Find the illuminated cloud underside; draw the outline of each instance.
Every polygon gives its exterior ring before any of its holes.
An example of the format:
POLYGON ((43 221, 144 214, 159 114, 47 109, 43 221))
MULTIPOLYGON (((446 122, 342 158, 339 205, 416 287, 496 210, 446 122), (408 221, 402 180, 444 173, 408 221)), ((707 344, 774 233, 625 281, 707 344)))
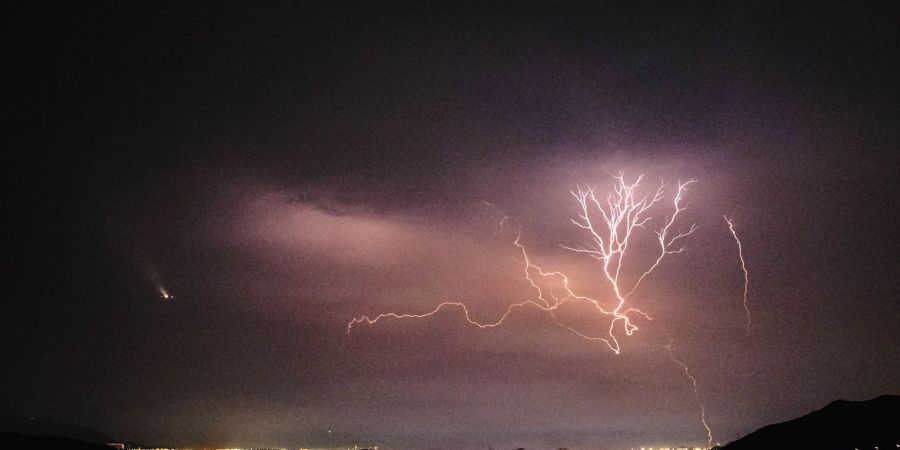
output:
MULTIPOLYGON (((554 323, 583 339, 602 342, 617 355, 621 352, 618 331, 629 337, 640 328, 632 321, 635 316, 653 320, 649 314, 628 304, 629 298, 637 291, 644 279, 652 273, 668 255, 681 253, 685 248, 680 243, 698 228, 693 223, 685 229, 677 229, 676 223, 680 215, 686 208, 684 197, 689 187, 695 180, 679 181, 671 201, 671 211, 655 232, 658 253, 655 259, 629 287, 622 279, 623 267, 634 230, 646 228, 653 218, 647 214, 665 198, 665 183, 661 183, 651 196, 638 196, 636 192, 644 176, 639 176, 632 182, 626 182, 624 175, 620 173, 611 192, 602 200, 598 199, 593 187, 580 187, 572 193, 580 208, 579 215, 571 222, 588 233, 591 243, 574 247, 563 246, 568 250, 586 255, 598 261, 602 270, 602 274, 615 298, 614 305, 605 305, 599 299, 578 294, 571 290, 568 275, 558 271, 547 271, 533 263, 518 235, 514 243, 521 251, 525 267, 524 277, 537 293, 536 298, 509 305, 503 314, 494 321, 474 320, 466 303, 449 301, 440 303, 429 312, 418 314, 388 312, 372 317, 364 315, 352 319, 347 326, 347 334, 351 333, 355 325, 364 323, 372 325, 383 319, 419 319, 434 316, 444 308, 458 308, 462 311, 467 322, 482 329, 500 326, 514 310, 528 306, 546 312, 554 323), (608 327, 602 335, 582 330, 561 320, 556 313, 564 305, 571 302, 580 302, 588 304, 605 316, 612 317, 608 327), (557 296, 551 291, 545 293, 536 279, 559 279, 564 292, 557 296)), ((673 340, 671 336, 665 348, 672 361, 682 369, 691 383, 700 412, 700 420, 707 434, 707 442, 711 447, 713 439, 712 431, 707 422, 705 408, 699 396, 698 383, 686 364, 674 356, 672 349, 673 340)), ((744 306, 747 311, 749 333, 750 318, 746 297, 748 279, 742 253, 739 252, 745 275, 744 306)), ((742 251, 731 221, 726 219, 740 251, 742 251)))

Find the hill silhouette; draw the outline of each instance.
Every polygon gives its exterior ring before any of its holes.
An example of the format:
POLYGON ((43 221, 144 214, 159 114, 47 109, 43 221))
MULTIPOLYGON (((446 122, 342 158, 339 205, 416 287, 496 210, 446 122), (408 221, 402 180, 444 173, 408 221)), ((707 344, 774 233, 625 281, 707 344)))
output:
POLYGON ((32 436, 49 436, 73 439, 73 440, 102 445, 106 443, 115 441, 115 439, 105 434, 91 428, 66 423, 51 419, 35 417, 0 416, 0 432, 7 433, 15 433, 32 436))
POLYGON ((9 449, 49 449, 82 450, 110 450, 110 447, 100 444, 90 443, 75 439, 55 436, 46 436, 26 435, 18 433, 4 432, 0 432, 0 448, 9 449))
POLYGON ((900 395, 885 395, 866 401, 854 401, 836 400, 825 407, 798 418, 784 422, 766 426, 722 447, 721 450, 736 450, 792 448, 815 448, 835 450, 872 449, 877 447, 882 449, 900 449, 900 429, 897 425, 897 419, 900 415, 900 395))

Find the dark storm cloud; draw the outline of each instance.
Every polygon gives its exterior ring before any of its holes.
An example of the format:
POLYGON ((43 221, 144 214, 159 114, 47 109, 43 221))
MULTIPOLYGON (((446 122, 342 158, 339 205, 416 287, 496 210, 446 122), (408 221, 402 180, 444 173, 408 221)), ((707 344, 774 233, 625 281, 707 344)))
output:
MULTIPOLYGON (((898 43, 896 7, 876 4, 719 5, 693 8, 633 3, 504 8, 473 5, 219 5, 214 8, 174 4, 10 7, 11 65, 21 97, 14 107, 24 123, 10 146, 18 154, 12 180, 10 314, 6 354, 16 368, 3 378, 10 411, 79 421, 129 439, 188 445, 342 445, 375 441, 403 448, 511 446, 629 446, 703 442, 691 386, 661 349, 671 334, 677 355, 692 367, 717 438, 725 440, 840 398, 865 398, 900 389, 890 371, 870 370, 897 358, 896 305, 896 180, 898 43), (701 225, 684 254, 668 259, 635 300, 653 315, 615 356, 601 345, 580 340, 533 311, 517 312, 506 327, 481 332, 450 309, 433 319, 360 326, 346 336, 346 322, 358 314, 428 311, 444 299, 466 301, 483 321, 498 316, 509 303, 532 297, 514 240, 518 233, 538 265, 569 272, 577 288, 609 296, 591 261, 560 249, 586 239, 568 220, 577 212, 569 191, 577 185, 607 186, 619 171, 647 174, 646 185, 696 177, 685 221, 701 225), (724 215, 735 218, 751 271, 752 336, 743 334, 742 277, 724 215), (171 289, 176 302, 160 302, 155 284, 171 289)), ((592 324, 576 309, 571 320, 592 324)), ((637 251, 637 267, 649 256, 637 251)))

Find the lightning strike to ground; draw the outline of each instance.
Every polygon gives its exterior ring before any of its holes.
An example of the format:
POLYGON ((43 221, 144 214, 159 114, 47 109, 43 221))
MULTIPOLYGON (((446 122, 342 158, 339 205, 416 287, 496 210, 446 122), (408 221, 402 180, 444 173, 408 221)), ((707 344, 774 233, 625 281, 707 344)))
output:
POLYGON ((749 275, 746 266, 743 254, 741 241, 738 237, 734 227, 733 221, 726 216, 723 216, 737 245, 739 257, 744 276, 743 299, 743 306, 745 310, 747 322, 746 325, 746 331, 748 335, 750 334, 752 321, 751 320, 751 315, 748 303, 749 275))
POLYGON ((695 400, 698 406, 699 406, 701 422, 707 433, 708 443, 708 447, 712 449, 712 442, 713 440, 712 431, 706 420, 706 414, 705 407, 699 396, 699 389, 697 380, 690 372, 688 366, 674 355, 672 348, 674 341, 670 336, 669 342, 665 347, 671 360, 683 369, 686 376, 692 383, 695 400))
MULTIPOLYGON (((632 306, 630 300, 646 278, 651 275, 668 255, 678 254, 686 250, 680 243, 697 229, 695 224, 679 229, 675 223, 687 206, 683 199, 694 179, 677 183, 674 194, 669 202, 670 212, 654 231, 657 251, 655 258, 632 283, 628 283, 621 277, 629 246, 637 230, 647 229, 652 219, 648 212, 666 197, 665 183, 661 183, 652 195, 639 196, 636 192, 642 181, 643 174, 632 182, 626 182, 621 172, 615 179, 613 191, 599 200, 593 187, 579 187, 571 193, 580 207, 580 213, 571 222, 586 232, 590 243, 573 247, 561 246, 567 250, 588 256, 598 261, 601 271, 601 278, 608 286, 613 298, 611 302, 577 294, 570 286, 568 275, 558 271, 546 271, 532 262, 519 235, 513 243, 521 250, 524 263, 524 278, 535 290, 537 297, 509 305, 503 314, 494 321, 483 321, 474 319, 469 308, 465 303, 454 301, 442 302, 429 311, 419 314, 389 312, 370 317, 365 315, 353 318, 346 326, 349 335, 357 324, 373 325, 383 319, 421 319, 437 315, 442 309, 461 308, 466 322, 481 329, 499 327, 516 309, 531 307, 547 312, 554 323, 581 338, 604 343, 615 354, 622 352, 618 337, 632 335, 639 328, 633 321, 637 317, 653 321, 650 315, 632 306), (563 305, 576 302, 587 304, 611 319, 608 327, 600 333, 580 330, 560 320, 556 313, 563 305), (551 290, 543 290, 536 278, 561 281, 562 291, 557 295, 551 290)), ((695 398, 700 410, 700 420, 707 432, 708 444, 712 443, 712 432, 706 421, 706 411, 699 395, 697 381, 683 362, 673 355, 671 339, 665 348, 674 362, 681 367, 692 384, 695 398)), ((736 239, 736 235, 730 221, 726 218, 736 239)))

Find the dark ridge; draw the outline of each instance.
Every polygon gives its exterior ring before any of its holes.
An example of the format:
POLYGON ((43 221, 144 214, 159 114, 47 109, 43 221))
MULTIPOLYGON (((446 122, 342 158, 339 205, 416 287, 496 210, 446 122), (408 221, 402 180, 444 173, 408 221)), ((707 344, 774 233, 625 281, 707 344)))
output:
POLYGON ((27 435, 18 433, 0 432, 0 448, 7 449, 51 449, 78 450, 110 450, 110 447, 100 444, 90 443, 76 439, 54 436, 43 436, 27 435))
POLYGON ((734 450, 791 448, 817 448, 833 450, 873 449, 877 447, 881 449, 900 449, 900 428, 896 419, 900 416, 900 395, 883 395, 867 401, 856 401, 836 400, 825 407, 798 418, 764 427, 722 447, 721 450, 734 450))
POLYGON ((104 444, 115 441, 115 439, 105 434, 91 428, 65 423, 56 420, 36 417, 27 417, 5 416, 0 418, 0 432, 11 433, 16 433, 24 435, 39 436, 47 436, 62 437, 94 444, 104 444))

